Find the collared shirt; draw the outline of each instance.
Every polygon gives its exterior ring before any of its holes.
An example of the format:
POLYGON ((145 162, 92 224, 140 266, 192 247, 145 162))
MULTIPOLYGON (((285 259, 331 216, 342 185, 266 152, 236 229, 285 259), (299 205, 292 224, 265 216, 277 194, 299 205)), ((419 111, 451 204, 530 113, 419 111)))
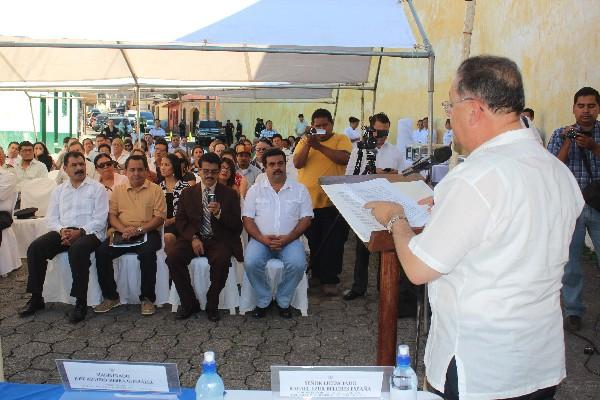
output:
POLYGON ((250 164, 248 168, 246 169, 238 168, 237 171, 240 174, 245 177, 248 182, 248 186, 252 186, 253 185, 255 181, 257 176, 261 174, 262 172, 259 168, 251 164, 250 164))
MULTIPOLYGON (((120 185, 125 184, 128 182, 128 178, 124 175, 115 172, 113 175, 113 183, 110 187, 105 185, 100 182, 105 188, 107 192, 109 201, 112 196, 112 192, 113 193, 116 186, 120 185)), ((94 179, 98 181, 100 181, 101 176, 102 175, 98 174, 97 175, 94 179)))
POLYGON ((115 187, 109 203, 109 213, 117 216, 124 225, 132 226, 136 227, 148 222, 154 217, 166 218, 166 202, 164 194, 159 186, 147 180, 139 188, 133 188, 129 182, 115 187))
POLYGON ((0 211, 9 211, 12 215, 17 197, 16 184, 17 186, 17 180, 16 176, 5 169, 0 169, 0 211))
POLYGON ((168 148, 168 152, 171 153, 172 153, 177 150, 182 150, 187 153, 187 149, 186 147, 181 145, 174 147, 173 148, 172 143, 169 143, 168 148))
POLYGON ((447 367, 452 357, 456 358, 460 398, 466 400, 512 398, 558 384, 565 376, 565 354, 560 294, 564 266, 569 257, 569 245, 576 221, 585 203, 572 175, 563 163, 540 146, 534 132, 527 128, 506 132, 488 141, 473 151, 465 161, 453 169, 435 188, 430 222, 421 233, 410 240, 409 247, 413 254, 443 276, 427 284, 433 316, 425 356, 427 378, 434 388, 443 392, 447 367))
MULTIPOLYGON (((96 170, 93 163, 90 160, 89 162, 86 158, 85 164, 86 162, 86 176, 92 179, 97 180, 99 179, 99 175, 96 170)), ((58 186, 64 182, 69 180, 68 174, 61 168, 59 173, 56 175, 55 182, 56 182, 58 186)))
POLYGON ((255 157, 250 163, 250 164, 261 171, 261 174, 264 170, 264 167, 257 157, 255 157))
MULTIPOLYGON (((324 176, 340 176, 345 174, 346 166, 335 163, 318 150, 310 149, 304 168, 298 169, 298 182, 306 186, 311 196, 313 208, 322 208, 332 206, 331 202, 321 187, 318 181, 319 177, 324 176)), ((336 150, 343 150, 349 153, 352 151, 352 145, 348 137, 342 134, 333 134, 328 140, 320 142, 323 146, 336 150)), ((302 138, 297 144, 294 153, 299 152, 306 144, 306 139, 302 138)))
MULTIPOLYGON (((404 161, 402 152, 395 146, 390 144, 386 141, 381 147, 377 149, 375 164, 376 168, 383 169, 390 168, 401 172, 404 168, 404 161)), ((351 153, 349 161, 346 168, 346 175, 352 175, 354 171, 359 149, 358 148, 354 148, 351 153)), ((367 165, 366 153, 364 150, 361 166, 360 175, 363 172, 367 165)))
POLYGON ((162 127, 157 128, 155 127, 154 127, 150 129, 149 134, 151 134, 153 136, 165 137, 166 135, 166 133, 162 127))
POLYGON ((446 145, 450 145, 453 139, 453 131, 451 128, 444 133, 443 140, 443 144, 446 145))
MULTIPOLYGON (((573 142, 570 147, 566 164, 575 177, 581 189, 585 188, 589 184, 591 180, 600 180, 600 158, 592 153, 592 151, 582 149, 573 142), (584 151, 590 163, 590 167, 592 174, 591 179, 584 164, 582 154, 584 151)), ((553 133, 549 141, 547 148, 554 156, 558 154, 565 140, 571 140, 559 134, 562 128, 558 128, 553 133)), ((596 143, 600 143, 600 122, 596 121, 591 132, 592 137, 596 143)), ((578 130, 581 128, 576 124, 578 130)))
POLYGON ((298 120, 296 123, 295 128, 295 133, 298 137, 302 136, 305 132, 306 127, 308 126, 306 121, 305 120, 301 122, 301 121, 298 120))
POLYGON ((124 166, 126 161, 130 155, 130 153, 125 151, 122 151, 121 155, 117 158, 114 154, 111 154, 112 159, 117 162, 118 165, 124 166))
POLYGON ((56 187, 52 193, 48 206, 47 216, 46 217, 49 230, 59 232, 62 228, 72 227, 83 228, 87 234, 93 234, 101 241, 106 238, 106 233, 108 209, 108 198, 105 188, 98 182, 86 177, 84 180, 77 188, 73 187, 70 180, 68 180, 56 187))
POLYGON ((358 141, 361 138, 362 132, 360 128, 353 129, 351 126, 345 128, 344 133, 350 140, 352 142, 358 141))
MULTIPOLYGON (((413 142, 421 144, 428 144, 429 142, 429 133, 428 129, 424 129, 422 130, 417 130, 413 131, 412 136, 412 138, 413 142)), ((437 135, 435 131, 434 130, 433 139, 433 143, 437 143, 437 135)))
POLYGON ((14 166, 20 163, 21 159, 20 155, 15 156, 17 157, 12 158, 7 155, 6 158, 5 163, 9 165, 14 166))
POLYGON ((260 137, 272 138, 273 136, 274 135, 278 133, 276 130, 272 130, 264 129, 260 132, 260 137))
POLYGON ((262 180, 250 188, 245 198, 242 216, 253 218, 262 235, 287 235, 295 228, 301 218, 314 216, 309 193, 305 186, 288 178, 278 193, 273 188, 268 178, 262 180))
POLYGON ((22 161, 21 159, 11 170, 17 177, 18 181, 18 190, 20 191, 21 188, 26 181, 38 178, 43 178, 48 176, 48 171, 45 165, 41 162, 35 159, 32 159, 29 165, 26 169, 23 169, 21 165, 22 161))

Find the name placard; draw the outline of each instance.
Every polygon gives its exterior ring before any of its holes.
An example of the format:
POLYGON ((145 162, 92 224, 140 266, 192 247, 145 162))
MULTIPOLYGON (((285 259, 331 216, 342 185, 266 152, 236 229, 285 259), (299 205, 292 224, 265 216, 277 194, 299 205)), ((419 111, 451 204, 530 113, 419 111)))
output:
MULTIPOLYGON (((89 361, 56 360, 66 390, 93 390, 123 392, 137 392, 170 393, 174 390, 170 382, 173 372, 168 370, 174 368, 177 375, 176 364, 141 363, 89 361)), ((178 383, 176 390, 179 390, 178 383)))
POLYGON ((385 373, 381 371, 325 371, 303 370, 301 371, 279 371, 279 396, 293 398, 381 398, 382 381, 385 373))

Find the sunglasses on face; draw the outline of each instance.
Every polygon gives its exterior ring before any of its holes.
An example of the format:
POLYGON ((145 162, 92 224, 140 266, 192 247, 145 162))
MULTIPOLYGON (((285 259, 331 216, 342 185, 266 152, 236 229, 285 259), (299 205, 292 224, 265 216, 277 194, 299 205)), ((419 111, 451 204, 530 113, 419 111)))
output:
POLYGON ((113 166, 113 162, 111 161, 105 161, 107 162, 100 163, 95 167, 98 169, 104 169, 113 166))

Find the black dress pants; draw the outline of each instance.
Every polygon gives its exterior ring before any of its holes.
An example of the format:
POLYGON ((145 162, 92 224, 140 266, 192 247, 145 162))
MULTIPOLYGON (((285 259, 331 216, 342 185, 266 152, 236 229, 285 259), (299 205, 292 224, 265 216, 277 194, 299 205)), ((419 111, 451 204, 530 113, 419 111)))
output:
MULTIPOLYGON (((446 380, 443 394, 431 387, 432 392, 446 400, 459 400, 458 380, 456 362, 455 358, 453 357, 448 367, 446 375, 446 380)), ((553 400, 557 387, 553 386, 551 387, 547 387, 525 395, 516 397, 501 399, 504 400, 553 400)))
POLYGON ((355 262, 354 269, 354 281, 352 287, 352 291, 359 294, 365 294, 368 284, 368 272, 369 260, 370 252, 361 240, 358 237, 356 240, 355 262))
MULTIPOLYGON (((181 306, 189 310, 198 303, 194 290, 192 286, 188 266, 192 259, 196 257, 189 240, 179 237, 167 256, 166 262, 170 272, 170 276, 175 286, 181 300, 181 306)), ((203 256, 207 258, 210 266, 210 285, 207 295, 206 311, 216 311, 218 307, 220 293, 225 286, 231 264, 232 251, 229 245, 224 241, 213 238, 203 241, 204 251, 205 252, 203 256)))
POLYGON ((88 288, 90 262, 90 254, 96 250, 100 244, 100 240, 94 235, 90 234, 79 238, 70 246, 65 246, 61 244, 60 233, 53 231, 45 234, 39 237, 32 242, 27 251, 28 276, 27 291, 33 295, 41 297, 47 269, 47 261, 53 258, 60 253, 67 251, 73 281, 70 295, 81 301, 86 301, 88 288))
POLYGON ((114 276, 113 260, 127 253, 135 253, 140 263, 141 275, 141 288, 140 301, 146 299, 152 302, 156 300, 155 290, 157 267, 157 260, 156 253, 162 246, 160 233, 156 230, 147 233, 147 241, 141 245, 130 247, 110 247, 108 238, 100 245, 96 251, 96 259, 99 283, 104 298, 114 300, 119 298, 117 287, 114 276))
POLYGON ((316 277, 324 284, 336 284, 340 282, 338 275, 341 273, 343 264, 344 245, 347 239, 349 230, 349 226, 334 206, 322 208, 314 209, 314 217, 312 223, 305 233, 308 240, 310 251, 310 267, 312 271, 312 276, 316 277))

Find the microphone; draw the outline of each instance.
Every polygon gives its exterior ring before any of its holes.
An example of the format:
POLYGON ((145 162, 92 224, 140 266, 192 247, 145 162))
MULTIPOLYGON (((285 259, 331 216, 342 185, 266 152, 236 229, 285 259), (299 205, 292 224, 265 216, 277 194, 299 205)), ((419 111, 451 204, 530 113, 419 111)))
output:
POLYGON ((401 172, 404 177, 411 174, 416 173, 429 168, 430 166, 442 163, 448 160, 451 156, 452 152, 449 146, 446 146, 435 149, 433 153, 430 157, 423 158, 419 160, 414 164, 410 167, 406 169, 401 172))

